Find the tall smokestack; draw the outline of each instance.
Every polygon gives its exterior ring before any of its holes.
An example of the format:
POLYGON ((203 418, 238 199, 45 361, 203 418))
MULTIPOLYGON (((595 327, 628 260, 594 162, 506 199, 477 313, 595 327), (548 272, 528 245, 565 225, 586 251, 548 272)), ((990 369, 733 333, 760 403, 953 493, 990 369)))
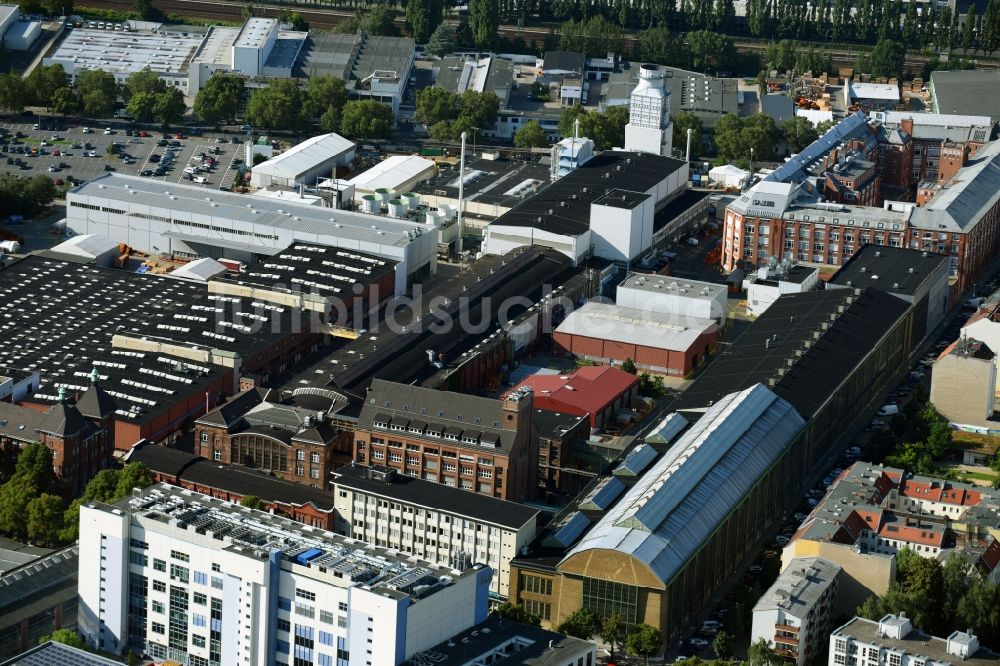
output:
POLYGON ((467 133, 462 131, 461 138, 460 171, 459 194, 459 202, 457 215, 458 229, 458 238, 457 249, 459 256, 463 251, 464 217, 464 184, 465 162, 466 143, 467 133))
POLYGON ((690 127, 687 131, 687 141, 686 146, 685 161, 690 162, 692 135, 693 131, 690 127))

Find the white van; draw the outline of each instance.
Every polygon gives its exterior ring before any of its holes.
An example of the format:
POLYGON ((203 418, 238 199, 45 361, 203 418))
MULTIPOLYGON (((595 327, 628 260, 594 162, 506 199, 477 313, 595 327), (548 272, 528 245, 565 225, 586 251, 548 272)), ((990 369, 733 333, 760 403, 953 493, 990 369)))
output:
POLYGON ((898 414, 899 410, 898 406, 894 404, 887 404, 882 407, 878 412, 878 416, 892 416, 898 414))
POLYGON ((192 179, 194 183, 201 184, 203 184, 207 182, 207 178, 203 176, 197 176, 192 179))

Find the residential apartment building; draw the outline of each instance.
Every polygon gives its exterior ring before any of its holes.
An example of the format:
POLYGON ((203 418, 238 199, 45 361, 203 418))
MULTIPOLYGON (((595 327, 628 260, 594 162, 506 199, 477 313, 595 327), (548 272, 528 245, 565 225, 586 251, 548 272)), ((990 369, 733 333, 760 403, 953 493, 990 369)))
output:
POLYGON ((824 651, 830 630, 830 624, 836 613, 837 588, 841 567, 820 558, 800 558, 792 561, 754 606, 750 643, 763 639, 771 645, 779 655, 795 662, 796 666, 804 666, 824 651))
POLYGON ((948 255, 953 294, 960 293, 975 281, 996 254, 1000 240, 1000 141, 987 143, 973 153, 974 143, 942 142, 934 180, 920 182, 914 195, 912 148, 904 148, 911 138, 904 132, 869 123, 861 113, 850 116, 749 189, 727 207, 723 241, 722 266, 728 271, 748 264, 762 266, 774 258, 834 267, 844 264, 863 243, 924 250, 948 255))
POLYGON ((332 470, 350 460, 352 435, 333 426, 326 411, 312 411, 279 402, 269 389, 252 388, 239 394, 195 421, 195 440, 198 454, 207 459, 229 464, 237 464, 267 472, 285 480, 323 488, 327 487, 332 470))
POLYGON ((935 637, 924 633, 913 627, 910 619, 903 614, 897 615, 888 614, 877 621, 856 617, 831 633, 828 666, 948 666, 955 663, 972 666, 996 666, 1000 661, 1000 655, 980 646, 978 637, 970 632, 953 631, 947 638, 935 637))
POLYGON ((987 488, 915 475, 899 469, 859 462, 844 472, 799 528, 781 556, 786 569, 795 558, 819 556, 844 568, 839 594, 839 610, 848 614, 869 596, 884 594, 896 576, 895 554, 904 547, 923 557, 941 559, 955 554, 966 559, 969 567, 990 581, 1000 581, 1000 543, 997 539, 996 511, 1000 504, 1000 491, 987 488))
POLYGON ((534 538, 539 510, 527 506, 464 491, 400 474, 384 466, 369 467, 350 465, 336 470, 333 481, 336 515, 335 532, 380 547, 392 548, 444 566, 462 569, 477 563, 488 564, 494 573, 489 594, 495 599, 507 599, 509 586, 510 561, 534 538))
POLYGON ((366 666, 397 665, 487 617, 490 568, 481 565, 459 570, 374 547, 275 516, 160 483, 135 494, 122 507, 90 502, 80 509, 80 631, 89 646, 120 656, 130 650, 194 666, 245 664, 255 666, 362 664, 366 666))
POLYGON ((535 497, 537 483, 538 435, 533 419, 533 402, 530 390, 508 395, 503 401, 373 379, 359 417, 354 439, 354 460, 361 464, 387 466, 405 475, 511 501, 521 501, 535 497))

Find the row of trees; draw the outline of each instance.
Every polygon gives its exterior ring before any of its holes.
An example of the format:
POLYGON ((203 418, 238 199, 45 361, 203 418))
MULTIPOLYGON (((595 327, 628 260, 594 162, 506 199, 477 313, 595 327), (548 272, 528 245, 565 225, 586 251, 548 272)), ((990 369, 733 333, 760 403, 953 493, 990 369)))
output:
POLYGON ((43 211, 56 197, 57 189, 52 179, 47 175, 40 174, 31 178, 25 178, 12 173, 2 173, 0 177, 0 217, 8 215, 21 215, 27 218, 34 217, 43 211))
MULTIPOLYGON (((570 613, 555 631, 585 640, 598 636, 610 649, 610 661, 614 661, 616 649, 623 648, 627 654, 647 659, 660 651, 663 642, 660 630, 652 626, 640 623, 630 627, 619 613, 602 618, 592 610, 582 608, 570 613)), ((541 618, 529 612, 522 606, 505 602, 495 609, 492 613, 506 619, 533 626, 541 626, 541 618)))
POLYGON ((155 481, 152 474, 143 464, 133 463, 123 468, 102 470, 89 482, 82 496, 74 501, 67 507, 63 498, 56 493, 57 483, 52 470, 51 453, 45 445, 37 442, 24 447, 19 454, 13 472, 0 488, 0 529, 13 538, 51 546, 58 546, 75 541, 78 535, 79 509, 82 504, 89 501, 116 502, 130 493, 134 487, 146 487, 155 481))
POLYGON ((56 113, 67 115, 79 113, 91 118, 106 118, 112 116, 119 99, 124 99, 129 115, 143 122, 154 120, 165 124, 178 121, 187 109, 180 89, 167 86, 153 71, 139 71, 131 74, 124 84, 119 85, 112 74, 101 70, 87 70, 79 72, 72 83, 61 64, 36 67, 24 80, 12 73, 0 75, 0 107, 12 112, 20 112, 28 105, 44 107, 56 113))
POLYGON ((876 620, 888 613, 906 613, 917 628, 937 636, 947 636, 953 631, 971 628, 985 645, 995 645, 1000 639, 1000 587, 984 579, 969 561, 957 555, 953 555, 943 562, 935 559, 922 557, 907 547, 897 552, 897 581, 891 584, 886 594, 881 597, 870 597, 856 610, 859 616, 876 620))
POLYGON ((490 129, 495 125, 500 104, 499 98, 491 92, 480 93, 476 91, 467 91, 459 95, 438 87, 423 88, 417 95, 415 117, 416 121, 427 126, 432 138, 439 140, 457 140, 463 131, 471 135, 476 131, 490 129))
POLYGON ((559 125, 559 132, 562 136, 570 137, 575 135, 576 122, 579 121, 579 136, 593 139, 595 146, 599 151, 624 146, 625 127, 628 122, 628 108, 623 106, 613 106, 608 108, 603 112, 589 111, 579 105, 575 105, 564 110, 561 115, 559 125))
MULTIPOLYGON (((718 156, 717 162, 749 166, 750 159, 758 161, 772 161, 776 159, 775 147, 783 141, 793 153, 800 151, 814 141, 834 123, 829 122, 814 126, 807 118, 796 116, 786 121, 780 126, 769 116, 759 113, 742 119, 737 114, 727 114, 716 123, 713 134, 718 156)), ((675 117, 674 145, 683 145, 687 138, 681 133, 690 127, 700 133, 702 123, 692 114, 684 112, 675 117)), ((692 152, 695 153, 695 142, 692 142, 692 152)))

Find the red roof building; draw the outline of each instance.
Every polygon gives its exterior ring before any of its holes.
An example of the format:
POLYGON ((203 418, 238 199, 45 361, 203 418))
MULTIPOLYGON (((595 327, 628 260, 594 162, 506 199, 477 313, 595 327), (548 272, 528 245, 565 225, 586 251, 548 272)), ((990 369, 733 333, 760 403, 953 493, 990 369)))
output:
POLYGON ((573 374, 537 374, 530 376, 513 388, 510 393, 526 387, 533 391, 534 407, 542 410, 589 417, 591 428, 603 428, 606 424, 613 423, 619 411, 629 409, 638 392, 639 380, 637 376, 609 366, 586 366, 578 369, 573 374))

